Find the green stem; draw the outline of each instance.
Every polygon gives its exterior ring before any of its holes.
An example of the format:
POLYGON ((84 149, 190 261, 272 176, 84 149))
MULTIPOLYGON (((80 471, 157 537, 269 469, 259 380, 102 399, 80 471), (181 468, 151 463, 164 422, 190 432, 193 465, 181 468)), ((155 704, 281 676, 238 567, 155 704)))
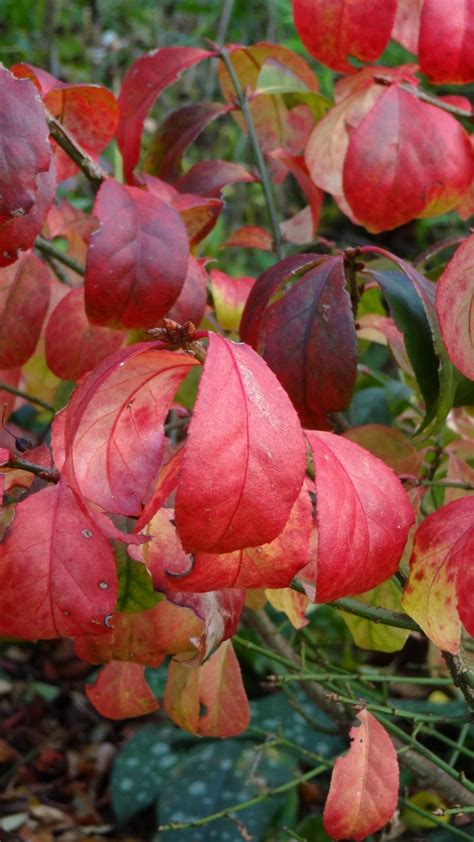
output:
MULTIPOLYGON (((359 698, 354 698, 338 693, 330 693, 331 697, 336 701, 375 712, 389 715, 398 718, 410 719, 415 722, 430 723, 437 723, 462 724, 466 722, 466 716, 445 716, 433 714, 425 712, 416 712, 398 708, 391 705, 385 705, 369 702, 359 698)), ((282 677, 277 677, 277 684, 281 680, 292 680, 294 676, 282 677)))
POLYGON ((305 672, 300 674, 287 675, 283 676, 275 676, 274 679, 277 683, 284 683, 303 680, 326 681, 362 682, 377 683, 391 683, 423 685, 452 685, 452 679, 421 676, 403 676, 379 674, 371 674, 361 673, 353 674, 349 673, 309 672, 305 672))
POLYGON ((309 780, 321 774, 327 770, 327 760, 324 763, 309 771, 289 781, 262 794, 250 799, 201 818, 188 821, 189 822, 173 822, 166 825, 162 825, 158 827, 158 831, 168 831, 185 829, 202 826, 219 819, 225 818, 230 814, 242 811, 263 801, 292 789, 309 780))
POLYGON ((422 631, 418 624, 407 615, 400 612, 394 612, 382 607, 369 605, 350 598, 344 598, 329 603, 329 605, 351 614, 358 616, 376 623, 380 623, 386 625, 418 632, 422 631))
MULTIPOLYGON (((451 754, 449 761, 450 765, 454 767, 457 762, 459 758, 460 753, 463 752, 464 747, 464 743, 468 735, 470 728, 471 727, 469 723, 465 723, 460 730, 459 735, 456 746, 451 754)), ((469 753, 474 757, 474 751, 469 753)))
MULTIPOLYGON (((472 111, 468 111, 445 101, 435 95, 429 93, 418 87, 403 82, 398 84, 399 88, 413 95, 420 100, 435 106, 447 112, 470 122, 474 122, 474 115, 472 111)), ((374 82, 388 86, 393 83, 393 79, 374 72, 374 82)), ((378 69, 374 68, 375 71, 378 69)))
POLYGON ((213 43, 212 45, 222 60, 229 75, 237 97, 238 103, 245 121, 254 153, 256 163, 260 176, 270 224, 272 231, 274 250, 279 260, 284 257, 281 239, 281 235, 276 211, 271 183, 257 135, 249 106, 248 100, 243 90, 228 53, 225 47, 213 43))
POLYGON ((14 387, 8 384, 0 382, 0 391, 2 390, 19 397, 23 398, 29 402, 38 405, 52 413, 56 410, 50 405, 42 400, 34 397, 28 393, 14 387))
POLYGON ((472 842, 472 836, 466 833, 459 828, 442 821, 443 820, 433 813, 425 810, 407 799, 403 798, 399 798, 399 803, 406 808, 442 827, 446 833, 450 833, 464 839, 470 840, 472 842))
POLYGON ((441 480, 420 480, 415 483, 413 483, 416 487, 420 486, 448 488, 452 488, 469 491, 474 491, 474 485, 473 483, 457 481, 441 480))
POLYGON ((85 267, 55 247, 47 240, 39 235, 35 242, 35 248, 49 257, 71 269, 81 276, 85 275, 85 267))

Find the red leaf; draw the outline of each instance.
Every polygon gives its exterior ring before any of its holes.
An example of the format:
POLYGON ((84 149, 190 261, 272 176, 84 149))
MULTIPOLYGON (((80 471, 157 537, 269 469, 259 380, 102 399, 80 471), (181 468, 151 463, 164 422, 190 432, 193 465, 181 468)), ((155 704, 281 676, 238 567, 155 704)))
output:
POLYGON ((212 198, 180 193, 171 185, 152 176, 144 174, 140 179, 146 185, 149 192, 161 199, 178 212, 185 226, 189 239, 189 243, 191 247, 200 242, 214 227, 224 205, 222 201, 212 198))
POLYGON ((235 736, 245 730, 249 722, 250 712, 238 662, 230 641, 222 644, 210 657, 203 666, 192 669, 175 661, 170 663, 164 701, 164 705, 167 713, 181 728, 201 736, 221 738, 235 736), (206 713, 200 717, 200 704, 205 707, 206 713))
POLYGON ((474 81, 474 53, 473 49, 474 29, 474 0, 454 0, 449 6, 449 14, 444 0, 424 0, 421 13, 419 44, 420 69, 435 83, 449 83, 464 84, 474 81))
POLYGON ((370 453, 352 442, 331 433, 311 431, 306 434, 312 451, 316 476, 315 483, 317 500, 316 513, 318 533, 316 599, 318 603, 331 601, 342 597, 366 592, 388 579, 397 570, 414 516, 409 500, 399 481, 390 468, 370 453))
POLYGON ((124 340, 124 333, 93 325, 88 322, 85 312, 83 287, 70 291, 59 303, 50 316, 45 335, 45 349, 48 366, 57 376, 65 380, 76 381, 84 374, 92 369, 121 346, 124 340))
POLYGON ((178 191, 182 193, 195 194, 219 198, 223 189, 227 186, 235 183, 252 182, 259 181, 258 176, 246 169, 242 165, 232 162, 217 160, 199 161, 179 178, 175 185, 178 191))
POLYGON ((91 236, 87 257, 85 282, 86 310, 91 322, 111 327, 151 327, 166 314, 178 297, 185 280, 189 253, 188 240, 184 226, 176 211, 153 195, 131 187, 123 187, 110 178, 102 184, 93 211, 100 222, 100 229, 91 236))
POLYGON ((355 69, 347 60, 350 55, 362 61, 374 61, 382 53, 389 40, 396 13, 397 0, 386 0, 382 3, 377 0, 352 0, 348 3, 343 0, 293 0, 293 13, 296 30, 307 50, 317 59, 335 70, 348 71, 355 69))
POLYGON ((9 368, 23 365, 33 354, 40 335, 50 298, 50 282, 48 270, 43 262, 34 253, 27 253, 11 266, 0 270, 0 367, 9 368))
POLYGON ((201 658, 205 657, 223 641, 230 638, 236 633, 244 606, 246 593, 243 589, 232 588, 215 591, 209 591, 205 593, 173 593, 167 590, 167 598, 177 606, 191 608, 194 612, 204 623, 204 633, 201 637, 199 650, 201 658))
POLYGON ((410 575, 403 599, 403 607, 411 617, 416 620, 431 640, 442 649, 455 654, 459 650, 462 621, 470 635, 474 635, 474 612, 472 598, 474 583, 474 566, 472 562, 474 555, 474 497, 463 497, 440 508, 425 519, 416 531, 410 565, 410 575))
POLYGON ((268 231, 259 226, 253 225, 246 225, 234 230, 225 241, 223 245, 227 247, 234 246, 232 247, 259 249, 265 251, 273 251, 273 241, 271 236, 268 231))
POLYGON ((470 184, 473 174, 473 157, 467 134, 455 118, 432 105, 422 102, 393 83, 380 97, 372 109, 352 133, 345 158, 343 177, 344 195, 357 219, 369 230, 375 233, 397 227, 416 217, 428 217, 443 213, 455 207, 470 184))
MULTIPOLYGON (((145 165, 147 171, 160 178, 170 182, 175 182, 181 174, 183 156, 190 145, 210 123, 230 110, 231 106, 213 102, 187 105, 169 114, 152 139, 147 155, 145 165)), ((190 190, 180 192, 194 192, 190 190)))
POLYGON ((0 223, 7 222, 14 218, 22 217, 31 210, 37 198, 39 174, 49 171, 51 160, 51 149, 48 139, 48 130, 44 110, 33 84, 28 80, 17 80, 6 68, 0 67, 0 182, 2 186, 0 197, 0 223))
POLYGON ((356 376, 356 336, 350 299, 346 289, 343 258, 317 255, 299 255, 282 261, 263 273, 254 285, 246 304, 240 328, 241 338, 259 351, 290 396, 304 426, 329 429, 327 414, 345 409, 351 400, 356 376))
POLYGON ((225 330, 234 331, 238 330, 246 300, 255 281, 253 277, 238 277, 234 278, 219 270, 215 269, 210 271, 210 277, 212 296, 216 313, 220 326, 225 330))
POLYGON ((127 181, 133 181, 133 171, 140 157, 140 145, 144 121, 155 100, 164 89, 178 78, 183 71, 193 66, 204 59, 211 57, 213 53, 204 50, 188 47, 167 47, 153 50, 136 60, 129 69, 124 79, 119 99, 120 117, 117 133, 117 141, 124 160, 124 173, 127 181))
POLYGON ((74 493, 65 483, 61 482, 35 493, 16 506, 15 518, 0 549, 0 621, 2 634, 29 639, 44 639, 105 631, 104 618, 113 610, 117 596, 116 570, 111 547, 79 502, 74 493))
POLYGON ((203 622, 192 608, 178 606, 169 601, 162 601, 152 609, 135 613, 115 612, 110 619, 110 631, 100 635, 83 635, 75 640, 75 652, 77 656, 93 664, 107 663, 112 660, 121 661, 130 661, 152 667, 157 667, 164 659, 166 655, 185 654, 194 658, 198 643, 203 634, 203 622))
POLYGON ((9 265, 17 260, 21 251, 26 251, 32 247, 37 236, 41 230, 47 214, 50 209, 54 199, 56 188, 56 171, 54 159, 52 159, 49 171, 39 173, 36 180, 37 188, 34 205, 23 215, 11 218, 8 222, 0 223, 0 267, 9 265))
MULTIPOLYGON (((119 117, 118 103, 113 93, 101 85, 85 84, 69 84, 61 82, 38 68, 28 64, 15 64, 12 70, 16 77, 30 78, 40 90, 44 103, 50 114, 59 119, 66 129, 87 154, 96 159, 114 137, 119 117)), ((58 182, 78 172, 78 167, 62 149, 57 148, 56 153, 58 182)))
POLYGON ((186 551, 227 552, 271 541, 282 531, 302 485, 306 460, 304 443, 298 419, 289 399, 264 361, 248 346, 231 342, 211 332, 197 399, 189 430, 176 498, 176 521, 179 534, 186 551))
POLYGON ((359 724, 352 727, 349 736, 351 743, 349 751, 345 756, 337 759, 332 774, 330 788, 324 810, 324 826, 327 833, 335 840, 347 839, 362 840, 382 827, 392 818, 397 805, 399 782, 399 772, 397 755, 390 737, 374 716, 365 710, 361 710, 357 715, 359 724))
POLYGON ((174 526, 172 510, 161 510, 149 525, 145 533, 153 538, 141 551, 152 576, 155 588, 162 589, 165 585, 169 590, 188 591, 203 593, 224 588, 257 588, 262 587, 279 588, 288 586, 296 573, 310 561, 310 541, 312 529, 311 504, 307 488, 303 486, 282 532, 271 543, 219 555, 201 552, 192 557, 185 553, 174 526))
POLYGON ((459 247, 450 261, 438 282, 436 296, 436 307, 440 324, 441 333, 449 355, 454 363, 467 378, 474 380, 474 236, 470 236, 459 247))
POLYGON ((139 515, 143 499, 161 464, 164 441, 163 425, 175 391, 192 366, 197 364, 191 356, 165 351, 157 351, 154 343, 142 343, 117 352, 105 360, 84 379, 74 393, 67 409, 65 437, 68 462, 66 470, 82 496, 99 504, 108 512, 129 515, 139 515))
POLYGON ((112 719, 121 719, 141 716, 149 713, 157 709, 159 705, 144 677, 145 667, 138 664, 114 661, 102 668, 98 675, 94 685, 86 685, 85 689, 88 699, 102 716, 112 719))
MULTIPOLYGON (((336 197, 341 197, 343 193, 342 175, 344 162, 351 134, 385 90, 382 86, 373 84, 373 78, 363 71, 358 71, 351 79, 355 89, 338 91, 338 85, 335 90, 337 95, 336 103, 316 126, 310 136, 305 152, 305 159, 311 178, 318 187, 336 197)), ((385 68, 380 68, 380 72, 385 71, 385 68)))
POLYGON ((184 324, 187 321, 191 321, 194 325, 198 326, 205 315, 207 303, 207 295, 208 275, 205 269, 206 259, 198 259, 190 254, 189 259, 187 272, 183 287, 178 298, 168 313, 168 318, 174 320, 180 324, 184 324))

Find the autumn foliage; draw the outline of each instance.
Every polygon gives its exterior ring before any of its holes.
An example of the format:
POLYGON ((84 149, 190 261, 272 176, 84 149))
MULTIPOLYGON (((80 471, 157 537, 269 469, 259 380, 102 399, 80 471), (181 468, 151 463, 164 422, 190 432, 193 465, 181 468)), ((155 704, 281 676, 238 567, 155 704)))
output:
MULTIPOLYGON (((330 194, 349 219, 373 234, 456 209, 464 220, 473 210, 474 154, 467 124, 472 111, 465 97, 428 94, 419 79, 451 85, 473 82, 474 5, 466 0, 451 0, 449 16, 441 0, 425 0, 418 18, 408 2, 293 0, 295 26, 309 54, 339 72, 332 102, 323 96, 308 61, 275 44, 230 45, 218 69, 223 101, 185 105, 163 122, 142 160, 145 119, 161 92, 187 70, 222 55, 220 48, 168 47, 141 56, 126 73, 118 99, 99 84, 67 84, 28 64, 0 68, 0 396, 8 419, 17 405, 14 395, 26 393, 55 408, 42 439, 23 449, 4 434, 1 450, 0 634, 27 640, 73 637, 77 656, 102 668, 86 695, 101 714, 114 718, 141 716, 159 706, 143 672, 171 655, 164 701, 167 714, 192 734, 226 737, 240 733, 249 724, 248 704, 232 643, 249 589, 282 590, 291 619, 305 606, 366 594, 401 571, 406 580, 402 608, 441 649, 457 655, 463 634, 474 635, 474 499, 468 495, 442 501, 433 511, 423 507, 423 479, 434 477, 426 454, 450 414, 452 437, 444 477, 470 475, 474 432, 471 415, 460 408, 474 404, 474 235, 465 234, 436 284, 418 268, 373 242, 343 251, 316 245, 323 193, 330 194), (233 162, 204 160, 185 170, 182 160, 190 143, 213 121, 230 115, 245 132, 249 125, 239 106, 234 75, 243 91, 256 137, 275 185, 294 178, 307 204, 273 231, 243 227, 231 234, 226 246, 271 249, 277 237, 290 249, 257 278, 231 276, 206 264, 205 238, 220 218, 226 186, 259 182, 263 174, 233 162), (395 429, 376 425, 351 430, 345 417, 358 383, 358 343, 369 340, 388 346, 414 396, 394 442, 395 429), (90 214, 55 196, 58 184, 82 170, 97 191, 90 214), (394 68, 374 64, 391 37, 410 48, 419 63, 394 68), (123 182, 97 162, 114 138, 123 159, 123 182), (61 397, 62 380, 75 384, 68 401, 61 397), (371 309, 374 289, 383 307, 371 309)), ((390 736, 370 712, 359 711, 349 754, 337 761, 325 810, 326 829, 334 839, 362 839, 391 820, 398 796, 398 764, 390 736), (365 789, 352 797, 361 778, 365 789)))

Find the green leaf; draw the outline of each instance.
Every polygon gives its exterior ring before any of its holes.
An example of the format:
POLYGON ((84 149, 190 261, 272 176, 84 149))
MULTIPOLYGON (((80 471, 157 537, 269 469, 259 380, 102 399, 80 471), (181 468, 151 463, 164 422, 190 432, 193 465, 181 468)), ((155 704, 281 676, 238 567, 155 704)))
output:
POLYGON ((300 746, 306 748, 325 757, 330 758, 347 747, 341 737, 333 733, 326 733, 334 728, 334 723, 311 703, 298 689, 293 689, 292 694, 296 700, 299 708, 303 710, 311 719, 315 726, 319 724, 321 728, 320 732, 311 726, 301 713, 292 706, 288 697, 283 692, 273 693, 263 698, 250 702, 251 716, 250 724, 248 733, 252 733, 252 727, 261 729, 272 734, 281 735, 300 746))
POLYGON ((426 406, 426 414, 422 427, 424 427, 435 418, 440 394, 439 360, 435 351, 432 332, 423 304, 412 282, 403 272, 389 270, 373 271, 369 272, 375 278, 381 287, 385 296, 393 319, 397 327, 403 334, 407 353, 426 406))
POLYGON ((169 744, 169 729, 158 726, 147 726, 140 729, 118 754, 113 767, 110 784, 112 806, 119 821, 124 822, 154 802, 171 770, 178 763, 178 755, 169 744))
MULTIPOLYGON (((228 740, 203 743, 188 751, 171 771, 160 793, 158 804, 158 824, 190 821, 202 818, 255 797, 290 780, 296 764, 296 759, 274 747, 261 746, 257 750, 245 740, 228 740)), ((176 842, 210 842, 215 839, 221 842, 242 842, 242 833, 227 817, 199 827, 160 833, 160 839, 176 842)), ((286 800, 286 793, 262 801, 237 814, 237 818, 242 821, 247 832, 256 842, 265 838, 276 814, 286 800)))
POLYGON ((133 613, 144 611, 153 607, 165 597, 154 591, 151 577, 146 567, 143 563, 132 560, 128 555, 124 545, 116 545, 115 551, 119 589, 117 605, 117 611, 133 613))
MULTIPOLYGON (((378 623, 341 611, 341 616, 349 628, 357 646, 365 649, 383 652, 394 652, 402 649, 410 633, 409 630, 399 629, 378 623)), ((401 604, 401 591, 394 581, 389 580, 368 592, 357 596, 357 601, 370 605, 379 606, 396 611, 402 611, 401 604)))

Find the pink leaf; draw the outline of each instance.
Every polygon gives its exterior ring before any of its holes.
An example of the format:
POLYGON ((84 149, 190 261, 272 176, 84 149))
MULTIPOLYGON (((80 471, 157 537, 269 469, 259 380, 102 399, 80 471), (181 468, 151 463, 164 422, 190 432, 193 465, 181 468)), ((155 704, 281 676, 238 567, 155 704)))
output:
POLYGON ((50 316, 45 333, 45 350, 48 366, 57 376, 65 380, 76 381, 84 374, 92 369, 121 346, 124 340, 124 333, 93 325, 88 322, 85 311, 83 287, 70 291, 59 303, 50 316))
POLYGON ((234 331, 238 330, 245 304, 251 289, 256 280, 251 277, 232 277, 214 268, 210 273, 212 295, 218 321, 221 327, 225 330, 234 331))
POLYGON ((50 299, 50 281, 47 266, 33 253, 25 253, 17 262, 6 268, 0 269, 0 367, 8 368, 22 365, 32 356, 39 338, 50 299))
POLYGON ((68 406, 65 433, 68 476, 83 496, 102 506, 108 512, 129 515, 139 514, 143 500, 161 464, 164 441, 163 424, 170 407, 174 393, 192 366, 197 364, 191 356, 165 351, 158 351, 153 343, 142 343, 117 352, 102 362, 79 385, 68 406))
POLYGON ((371 834, 380 829, 392 818, 397 804, 399 784, 399 772, 397 756, 392 742, 388 734, 372 714, 362 709, 357 715, 358 724, 352 727, 349 736, 352 744, 346 756, 337 759, 332 774, 330 788, 324 810, 324 827, 332 839, 339 840, 345 839, 364 840, 371 834))
POLYGON ((377 458, 353 442, 327 432, 311 431, 306 434, 312 451, 316 477, 316 516, 318 532, 316 599, 318 603, 331 601, 342 597, 366 592, 389 578, 397 570, 414 516, 408 497, 394 472, 377 458))
POLYGON ((252 182, 259 181, 257 176, 239 164, 221 160, 205 160, 197 163, 183 175, 179 178, 175 185, 178 191, 182 193, 195 194, 212 197, 219 198, 223 189, 227 186, 235 183, 252 182))
POLYGON ((40 233, 47 214, 53 202, 56 190, 56 169, 54 159, 52 159, 50 169, 37 175, 37 189, 33 206, 23 215, 13 217, 8 221, 0 224, 0 267, 7 266, 17 260, 20 252, 30 249, 34 244, 36 237, 40 233))
POLYGON ((226 552, 271 541, 282 531, 302 485, 305 469, 305 447, 297 416, 288 397, 264 361, 249 347, 243 344, 235 344, 211 332, 197 400, 190 425, 176 499, 176 524, 186 551, 226 552))
POLYGON ((424 0, 421 12, 419 46, 420 69, 435 83, 465 84, 474 81, 474 53, 473 49, 474 29, 474 0, 453 0, 449 6, 449 14, 444 0, 424 0))
POLYGON ((87 257, 85 283, 86 311, 91 322, 110 327, 151 327, 166 314, 180 294, 186 275, 189 251, 187 234, 178 213, 167 204, 151 194, 132 187, 123 187, 110 178, 102 184, 93 211, 100 222, 100 229, 91 236, 87 257))
POLYGON ((124 171, 126 180, 133 183, 133 171, 139 159, 141 138, 145 119, 155 100, 164 89, 178 78, 183 71, 212 56, 211 52, 190 47, 166 47, 153 50, 137 59, 129 69, 124 79, 119 99, 120 117, 117 133, 117 141, 124 160, 124 171))
POLYGON ((0 548, 0 621, 2 633, 28 639, 46 638, 105 632, 104 618, 114 609, 117 596, 116 570, 112 550, 108 542, 80 504, 74 493, 63 481, 35 493, 17 505, 15 517, 0 548))
POLYGON ((470 236, 459 247, 450 261, 438 282, 436 297, 436 307, 439 319, 442 336, 450 357, 463 374, 470 379, 474 381, 474 236, 470 236))

